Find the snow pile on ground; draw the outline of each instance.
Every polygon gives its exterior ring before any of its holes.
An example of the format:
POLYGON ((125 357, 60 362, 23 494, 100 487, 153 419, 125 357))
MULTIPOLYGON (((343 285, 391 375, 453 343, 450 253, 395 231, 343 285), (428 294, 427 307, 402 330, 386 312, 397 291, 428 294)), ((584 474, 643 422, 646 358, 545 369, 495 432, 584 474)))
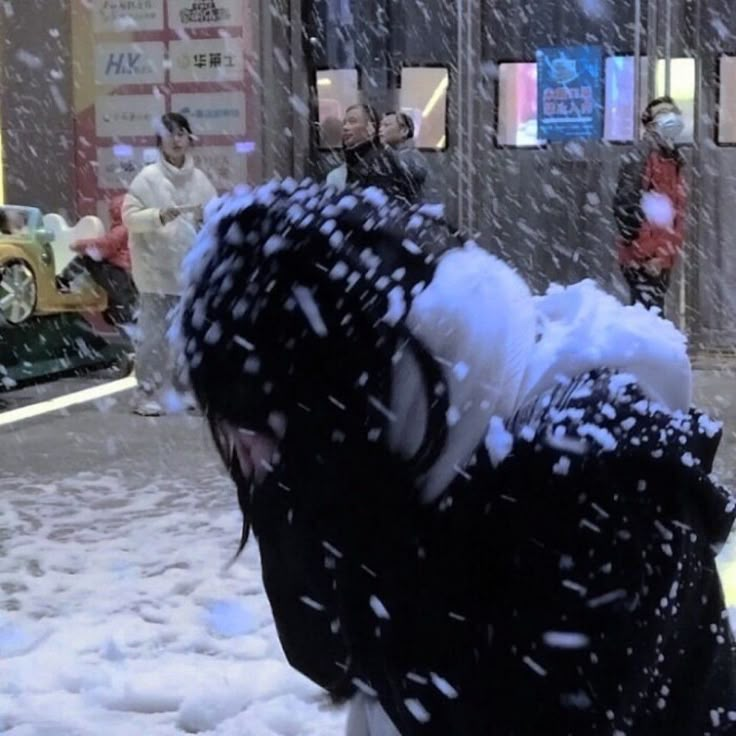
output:
POLYGON ((6 508, 0 533, 0 732, 12 736, 117 736, 210 733, 222 736, 330 736, 343 733, 345 712, 332 706, 320 690, 289 668, 281 652, 262 585, 256 547, 252 543, 234 565, 227 566, 239 540, 240 520, 232 487, 221 476, 214 459, 211 467, 188 483, 182 479, 124 480, 122 473, 105 476, 85 472, 58 483, 39 483, 28 479, 0 478, 6 508))

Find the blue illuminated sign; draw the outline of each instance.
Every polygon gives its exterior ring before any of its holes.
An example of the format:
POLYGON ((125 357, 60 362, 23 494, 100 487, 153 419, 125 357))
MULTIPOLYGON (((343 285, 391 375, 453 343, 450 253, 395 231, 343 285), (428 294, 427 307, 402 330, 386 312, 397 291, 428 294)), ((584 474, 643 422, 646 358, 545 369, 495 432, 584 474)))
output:
POLYGON ((538 138, 543 140, 558 141, 577 139, 601 139, 603 135, 603 55, 601 46, 584 45, 580 46, 550 47, 537 50, 538 82, 538 138))

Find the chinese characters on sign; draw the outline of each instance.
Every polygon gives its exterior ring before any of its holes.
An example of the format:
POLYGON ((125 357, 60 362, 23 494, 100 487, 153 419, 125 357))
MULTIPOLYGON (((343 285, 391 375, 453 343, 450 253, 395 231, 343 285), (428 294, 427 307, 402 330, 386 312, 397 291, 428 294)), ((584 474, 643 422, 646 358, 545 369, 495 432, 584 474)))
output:
POLYGON ((172 95, 172 110, 180 112, 190 119, 193 129, 200 135, 220 135, 243 136, 245 129, 245 97, 243 92, 212 92, 208 93, 198 93, 176 94, 172 95))
POLYGON ((602 67, 603 59, 602 48, 598 46, 545 47, 537 51, 538 80, 538 138, 553 141, 561 141, 575 139, 598 139, 602 137, 603 117, 603 80, 602 67))
POLYGON ((163 0, 97 0, 94 5, 94 26, 96 32, 155 31, 163 30, 164 24, 163 0))
POLYGON ((199 82, 233 82, 242 81, 244 73, 243 47, 241 38, 215 38, 169 42, 169 51, 171 66, 171 82, 176 83, 199 82))
POLYGON ((165 101, 162 96, 130 94, 132 95, 101 95, 96 98, 95 115, 97 135, 101 137, 140 136, 150 136, 154 128, 154 119, 160 117, 165 111, 165 101))
POLYGON ((88 210, 92 201, 106 217, 109 195, 124 191, 141 168, 158 159, 156 136, 157 122, 166 111, 185 113, 200 142, 191 150, 197 164, 209 175, 218 189, 231 188, 246 179, 248 156, 256 145, 246 134, 246 92, 248 85, 245 63, 246 0, 82 0, 74 25, 79 49, 93 48, 94 59, 79 60, 87 67, 94 60, 88 83, 91 88, 78 98, 85 101, 77 112, 79 139, 76 155, 80 173, 78 196, 80 211, 88 210))

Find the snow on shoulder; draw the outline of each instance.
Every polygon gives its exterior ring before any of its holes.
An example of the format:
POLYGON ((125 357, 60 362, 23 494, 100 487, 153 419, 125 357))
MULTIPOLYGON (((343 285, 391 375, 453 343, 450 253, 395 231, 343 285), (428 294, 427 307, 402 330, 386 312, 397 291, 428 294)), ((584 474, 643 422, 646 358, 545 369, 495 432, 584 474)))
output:
POLYGON ((621 371, 633 375, 648 398, 663 405, 670 411, 687 411, 691 403, 692 369, 687 353, 686 337, 671 323, 640 305, 625 306, 612 296, 601 291, 591 279, 567 287, 553 285, 544 296, 535 298, 538 326, 538 338, 524 383, 523 394, 530 396, 550 388, 560 374, 571 378, 584 372, 601 368, 621 371))
MULTIPOLYGON (((444 451, 427 476, 425 487, 425 500, 430 500, 443 490, 457 472, 456 467, 466 462, 487 430, 492 416, 509 417, 515 408, 529 354, 533 347, 535 320, 532 296, 526 284, 516 272, 473 242, 468 242, 463 247, 450 250, 441 257, 432 283, 414 300, 406 323, 445 368, 445 376, 449 390, 448 437, 444 451)), ((399 432, 403 424, 399 421, 393 431, 399 432)))

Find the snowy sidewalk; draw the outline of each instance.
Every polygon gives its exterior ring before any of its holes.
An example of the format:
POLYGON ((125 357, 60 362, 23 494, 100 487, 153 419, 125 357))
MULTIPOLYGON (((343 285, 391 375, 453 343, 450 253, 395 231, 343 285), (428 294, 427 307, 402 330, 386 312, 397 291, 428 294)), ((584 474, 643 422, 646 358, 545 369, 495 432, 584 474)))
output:
POLYGON ((230 736, 332 736, 343 733, 344 711, 331 706, 319 690, 289 668, 281 653, 262 586, 254 542, 231 568, 226 568, 240 537, 240 517, 234 493, 207 441, 203 420, 184 416, 152 420, 127 415, 125 397, 2 428, 0 440, 0 732, 13 736, 152 736, 204 732, 230 736))
MULTIPOLYGON (((146 419, 128 414, 125 394, 0 428, 0 732, 13 736, 163 736, 186 733, 210 733, 222 736, 336 736, 343 733, 345 711, 332 706, 319 690, 289 669, 281 652, 263 592, 254 540, 234 566, 226 567, 240 538, 240 516, 233 488, 224 475, 201 418, 182 416, 146 419)), ((717 471, 732 487, 736 478, 736 400, 732 368, 696 371, 697 402, 727 424, 717 471)), ((5 396, 8 409, 65 389, 62 383, 5 396)), ((736 603, 736 551, 727 550, 723 557, 725 581, 731 602, 736 603)), ((67 384, 72 391, 94 383, 77 379, 67 384)))

